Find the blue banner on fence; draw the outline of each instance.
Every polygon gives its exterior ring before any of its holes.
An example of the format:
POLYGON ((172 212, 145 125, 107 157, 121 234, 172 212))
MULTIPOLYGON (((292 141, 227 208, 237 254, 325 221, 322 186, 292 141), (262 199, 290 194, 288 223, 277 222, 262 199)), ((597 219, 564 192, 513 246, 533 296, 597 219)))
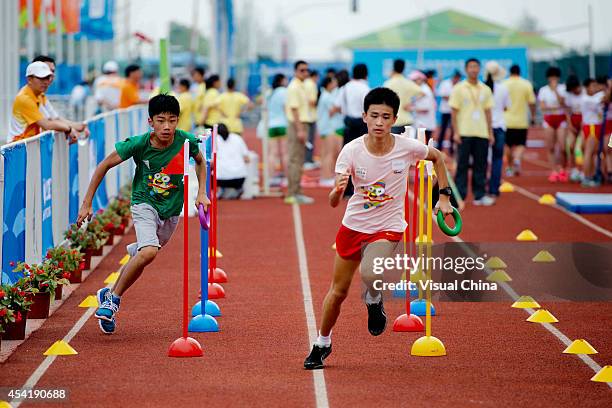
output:
POLYGON ((85 0, 81 3, 80 26, 81 28, 80 35, 83 35, 90 40, 112 40, 114 36, 113 26, 114 0, 85 0))
POLYGON ((41 174, 42 212, 42 250, 45 255, 46 251, 54 246, 53 237, 52 206, 52 175, 53 153, 54 139, 53 134, 49 133, 40 139, 41 174))
POLYGON ((15 268, 10 264, 25 260, 25 230, 26 222, 25 218, 26 198, 26 169, 27 157, 25 144, 21 144, 11 148, 7 149, 2 152, 4 159, 4 195, 2 247, 2 283, 13 283, 19 278, 11 271, 15 268))
POLYGON ((79 170, 78 166, 79 158, 78 144, 72 144, 69 148, 69 223, 75 223, 77 218, 80 204, 79 199, 79 170))
MULTIPOLYGON (((94 143, 94 149, 95 153, 94 155, 95 163, 94 168, 105 159, 105 122, 103 119, 99 119, 90 123, 90 143, 94 143)), ((103 180, 96 192, 94 196, 93 209, 95 212, 106 207, 108 203, 108 197, 105 180, 103 180)))

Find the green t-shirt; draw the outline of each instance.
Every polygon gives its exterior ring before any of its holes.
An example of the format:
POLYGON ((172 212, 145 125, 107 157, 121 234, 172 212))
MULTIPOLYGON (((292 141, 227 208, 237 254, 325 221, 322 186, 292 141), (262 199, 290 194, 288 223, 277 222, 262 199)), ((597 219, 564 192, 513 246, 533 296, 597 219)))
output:
POLYGON ((150 140, 151 132, 128 138, 115 144, 115 150, 124 161, 132 157, 136 165, 136 169, 132 184, 132 205, 143 203, 149 204, 156 209, 160 218, 165 220, 171 217, 180 215, 183 205, 183 174, 169 175, 162 171, 168 164, 180 151, 186 139, 189 139, 189 153, 191 157, 196 157, 199 152, 198 141, 195 136, 187 132, 177 129, 172 145, 164 149, 159 149, 152 146, 150 140))

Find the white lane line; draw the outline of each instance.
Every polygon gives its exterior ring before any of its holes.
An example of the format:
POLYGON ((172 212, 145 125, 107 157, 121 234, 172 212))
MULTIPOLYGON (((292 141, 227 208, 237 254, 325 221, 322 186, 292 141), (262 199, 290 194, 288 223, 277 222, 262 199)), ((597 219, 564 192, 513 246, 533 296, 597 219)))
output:
MULTIPOLYGON (((57 356, 47 356, 23 385, 20 389, 33 389, 55 360, 57 356)), ((63 339, 68 344, 82 328, 90 317, 95 313, 96 308, 88 308, 81 317, 70 330, 63 339)), ((13 408, 19 407, 23 401, 11 401, 10 403, 13 408)), ((113 284, 109 284, 106 286, 110 288, 113 284)))
MULTIPOLYGON (((304 307, 307 323, 308 333, 310 348, 313 346, 313 342, 318 336, 312 297, 305 244, 304 240, 300 208, 298 204, 293 204, 292 209, 297 250, 298 254, 300 274, 304 307)), ((327 395, 325 379, 323 370, 312 370, 316 403, 316 407, 321 408, 329 408, 329 403, 327 395)))
MULTIPOLYGON (((554 208, 564 213, 577 221, 590 228, 608 237, 608 238, 612 238, 612 232, 604 228, 597 225, 583 217, 568 210, 558 204, 554 204, 549 206, 554 208)), ((515 190, 524 196, 529 198, 535 201, 539 201, 539 196, 516 184, 513 184, 515 190)))
MULTIPOLYGON (((556 337, 562 343, 568 347, 571 343, 570 339, 553 325, 546 323, 540 324, 556 337)), ((600 371, 603 368, 588 355, 582 354, 578 354, 577 356, 596 373, 600 371)), ((451 237, 450 238, 461 246, 465 253, 473 258, 477 257, 473 250, 468 246, 465 243, 459 236, 451 237)), ((507 282, 501 282, 500 285, 514 302, 520 297, 507 282)), ((534 309, 522 309, 529 315, 534 313, 534 309)), ((488 275, 493 271, 486 266, 484 270, 488 275)), ((409 190, 408 193, 411 201, 413 198, 413 193, 409 190)), ((432 214, 432 217, 436 223, 436 216, 432 214)), ((607 385, 612 389, 612 381, 607 385)))

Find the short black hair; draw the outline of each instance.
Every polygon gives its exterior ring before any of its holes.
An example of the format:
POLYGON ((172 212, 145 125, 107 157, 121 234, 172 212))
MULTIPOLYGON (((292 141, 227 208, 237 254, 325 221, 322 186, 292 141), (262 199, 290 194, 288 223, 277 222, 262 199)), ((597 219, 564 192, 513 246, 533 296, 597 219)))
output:
POLYGON ((461 78, 462 77, 462 73, 459 70, 455 69, 453 73, 452 77, 457 77, 461 78))
POLYGON ((308 65, 306 61, 302 60, 299 60, 294 63, 294 70, 297 70, 299 66, 303 64, 308 65))
POLYGON ((520 75, 520 66, 516 64, 515 64, 510 67, 510 74, 513 75, 520 75))
POLYGON ((202 67, 196 67, 192 70, 192 73, 195 72, 199 73, 202 76, 206 75, 205 74, 205 69, 202 67))
POLYGON ((352 75, 353 79, 367 79, 368 73, 368 69, 366 65, 362 63, 357 63, 353 68, 353 70, 352 75))
POLYGON ((330 68, 327 68, 325 72, 326 72, 326 75, 330 74, 334 74, 335 76, 336 72, 336 69, 332 67, 328 67, 330 68))
POLYGON ((180 85, 188 89, 190 88, 191 84, 191 83, 188 79, 184 78, 182 79, 180 79, 179 84, 180 85))
POLYGON ((322 80, 321 84, 321 88, 325 89, 334 79, 333 77, 327 77, 327 76, 322 80))
POLYGON ((130 76, 131 73, 137 71, 141 69, 139 65, 135 64, 131 64, 126 67, 124 72, 126 78, 130 76))
POLYGON ((280 73, 278 73, 273 77, 272 84, 272 89, 275 89, 281 86, 285 78, 286 78, 284 74, 280 73))
POLYGON ((31 61, 33 62, 37 62, 52 63, 55 65, 56 63, 54 58, 46 55, 38 55, 31 61))
POLYGON ((229 135, 229 131, 226 125, 222 123, 221 123, 217 125, 217 134, 223 138, 223 140, 227 140, 227 139, 229 135))
POLYGON ((209 89, 213 87, 214 83, 220 80, 220 79, 219 75, 215 74, 213 74, 206 79, 206 89, 209 89))
POLYGON ((546 73, 546 78, 553 77, 561 77, 561 72, 560 68, 552 66, 554 67, 551 67, 547 68, 546 73))
POLYGON ((608 81, 608 77, 605 75, 600 75, 595 78, 596 82, 601 85, 607 86, 608 81))
POLYGON ((310 77, 314 77, 319 76, 319 74, 318 70, 310 70, 310 74, 309 72, 310 77))
POLYGON ((397 59, 393 61, 393 71, 402 74, 405 68, 405 61, 401 59, 397 59))
POLYGON ((589 86, 590 84, 595 82, 595 79, 589 77, 585 79, 584 78, 583 85, 585 88, 589 86))
POLYGON ((480 61, 476 58, 470 58, 465 61, 465 66, 467 69, 468 64, 472 62, 474 62, 478 64, 479 66, 481 65, 480 61))
POLYGON ((235 79, 233 78, 229 78, 227 81, 227 88, 233 90, 235 87, 235 79))
POLYGON ((436 74, 436 70, 432 69, 428 70, 427 69, 424 73, 427 78, 433 78, 436 74))
POLYGON ((399 110, 400 100, 398 95, 392 90, 388 88, 384 87, 377 87, 368 92, 364 99, 364 112, 367 112, 370 106, 374 104, 381 104, 386 105, 392 108, 395 116, 397 116, 399 110))
POLYGON ((169 113, 174 115, 179 116, 180 112, 180 108, 178 100, 174 96, 167 94, 158 94, 149 100, 148 107, 148 112, 151 119, 156 115, 164 113, 169 113))
POLYGON ((572 74, 567 77, 566 82, 566 87, 567 91, 572 91, 577 88, 580 87, 580 82, 577 76, 572 74))

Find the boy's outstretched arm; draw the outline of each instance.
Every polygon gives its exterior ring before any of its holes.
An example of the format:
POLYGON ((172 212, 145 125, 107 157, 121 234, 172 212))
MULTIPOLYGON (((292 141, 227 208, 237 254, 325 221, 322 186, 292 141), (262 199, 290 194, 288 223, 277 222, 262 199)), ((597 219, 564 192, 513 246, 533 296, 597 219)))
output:
POLYGON ((205 210, 207 210, 209 205, 210 205, 210 201, 206 193, 207 171, 206 165, 203 156, 201 152, 194 158, 196 165, 196 173, 198 180, 199 185, 198 189, 198 193, 195 202, 196 209, 201 204, 203 205, 205 210))
POLYGON ((120 164, 123 160, 115 150, 101 162, 97 167, 93 175, 84 199, 78 214, 76 222, 79 227, 86 219, 90 221, 93 215, 92 203, 95 192, 106 174, 110 169, 120 164))
POLYGON ((336 173, 336 183, 329 195, 329 200, 330 206, 334 208, 337 207, 345 191, 348 184, 350 175, 350 170, 345 173, 336 173))
MULTIPOLYGON (((438 185, 440 189, 445 188, 449 186, 447 175, 447 171, 446 166, 444 162, 442 153, 434 147, 428 147, 428 153, 426 159, 432 162, 438 179, 438 185)), ((444 215, 451 214, 453 213, 452 207, 450 203, 450 197, 445 195, 440 194, 439 201, 439 210, 443 212, 444 215)))

